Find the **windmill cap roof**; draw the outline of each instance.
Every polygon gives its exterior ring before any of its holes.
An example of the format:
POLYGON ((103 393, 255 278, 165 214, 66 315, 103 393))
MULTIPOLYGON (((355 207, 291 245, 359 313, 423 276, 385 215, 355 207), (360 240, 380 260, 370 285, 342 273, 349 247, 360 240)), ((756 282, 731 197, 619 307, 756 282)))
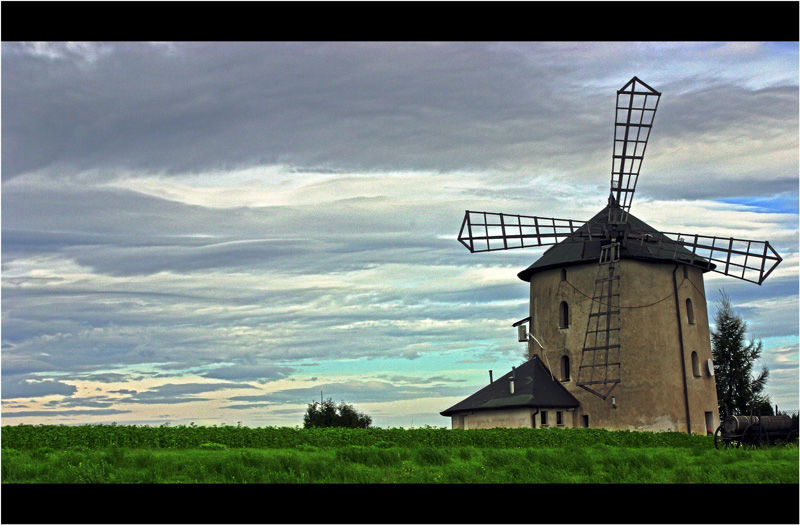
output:
POLYGON ((457 412, 468 410, 475 411, 504 408, 547 407, 562 407, 567 408, 580 406, 578 400, 557 380, 553 378, 549 369, 543 364, 537 355, 532 358, 465 399, 440 413, 444 416, 449 416, 457 412), (514 392, 512 395, 509 384, 513 374, 515 385, 514 392))
MULTIPOLYGON (((581 236, 594 224, 606 224, 610 207, 618 206, 612 202, 565 239, 549 248, 536 262, 517 275, 521 280, 529 282, 535 273, 548 269, 598 261, 600 257, 600 247, 609 241, 603 239, 591 240, 581 236)), ((715 265, 703 259, 699 262, 699 257, 684 247, 667 246, 654 242, 628 242, 620 248, 620 259, 630 259, 654 261, 688 262, 694 260, 693 265, 700 267, 706 272, 714 269, 715 265)), ((653 240, 666 237, 665 235, 629 213, 627 223, 631 230, 651 235, 653 240)))

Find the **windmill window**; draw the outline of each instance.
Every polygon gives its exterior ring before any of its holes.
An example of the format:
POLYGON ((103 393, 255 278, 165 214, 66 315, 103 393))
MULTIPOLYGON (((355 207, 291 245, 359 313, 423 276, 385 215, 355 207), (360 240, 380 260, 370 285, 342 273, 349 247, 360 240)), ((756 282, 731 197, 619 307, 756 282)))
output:
POLYGON ((564 268, 562 268, 560 273, 562 282, 567 280, 567 270, 564 268))
POLYGON ((569 328, 569 308, 566 302, 562 301, 559 306, 559 328, 569 328))
POLYGON ((687 266, 683 266, 683 275, 684 279, 688 279, 688 268, 687 266))
POLYGON ((564 355, 561 359, 561 371, 562 381, 570 381, 570 361, 568 356, 564 355))
POLYGON ((686 306, 688 323, 691 324, 695 324, 693 306, 692 302, 690 298, 686 298, 686 306))
POLYGON ((700 377, 701 375, 698 355, 696 351, 693 351, 691 355, 691 359, 693 374, 696 377, 700 377))

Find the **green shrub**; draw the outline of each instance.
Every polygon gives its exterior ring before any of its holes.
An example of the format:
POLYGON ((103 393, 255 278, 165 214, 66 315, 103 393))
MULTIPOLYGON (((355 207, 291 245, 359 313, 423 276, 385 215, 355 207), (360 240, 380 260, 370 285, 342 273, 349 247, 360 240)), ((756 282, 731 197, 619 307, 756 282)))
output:
POLYGON ((147 448, 178 449, 196 448, 205 443, 216 443, 232 448, 294 448, 301 444, 319 447, 339 447, 347 445, 373 446, 380 448, 423 446, 441 448, 473 447, 498 449, 556 447, 584 448, 599 444, 616 447, 681 447, 706 449, 714 443, 709 437, 673 432, 657 433, 653 432, 611 431, 600 429, 501 429, 455 430, 431 428, 346 428, 324 427, 303 428, 275 427, 252 428, 231 426, 164 426, 160 427, 109 425, 64 426, 46 425, 2 426, 2 447, 30 451, 44 446, 56 450, 91 450, 118 447, 130 449, 147 448))
POLYGON ((226 444, 211 442, 206 442, 201 444, 197 447, 202 450, 226 450, 229 448, 226 444))

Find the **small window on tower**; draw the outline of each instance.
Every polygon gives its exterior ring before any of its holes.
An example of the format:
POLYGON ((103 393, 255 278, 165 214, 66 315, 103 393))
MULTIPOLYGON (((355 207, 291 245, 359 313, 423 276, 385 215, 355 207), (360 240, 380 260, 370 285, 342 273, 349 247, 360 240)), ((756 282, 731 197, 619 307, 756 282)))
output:
POLYGON ((562 301, 559 307, 559 328, 569 328, 569 308, 567 303, 562 301))
POLYGON ((570 381, 570 361, 568 356, 564 355, 561 359, 561 371, 562 381, 570 381))
POLYGON ((561 281, 566 281, 567 279, 567 270, 564 268, 562 268, 561 271, 561 281))
POLYGON ((698 355, 696 351, 693 351, 691 355, 691 359, 693 374, 696 377, 700 377, 701 375, 698 355))
POLYGON ((693 306, 692 302, 690 298, 686 298, 686 306, 688 323, 691 324, 695 324, 693 308, 693 306))

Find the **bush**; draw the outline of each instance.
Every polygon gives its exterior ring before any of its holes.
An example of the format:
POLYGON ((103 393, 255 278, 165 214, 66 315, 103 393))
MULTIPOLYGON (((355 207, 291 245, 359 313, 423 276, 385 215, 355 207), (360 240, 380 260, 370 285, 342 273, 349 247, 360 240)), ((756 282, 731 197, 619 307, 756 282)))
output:
POLYGON ((202 450, 227 450, 228 446, 224 444, 212 442, 206 442, 201 444, 197 447, 202 450))
POLYGON ((352 406, 342 402, 337 406, 330 398, 320 403, 315 402, 308 405, 307 411, 304 417, 304 428, 323 427, 368 428, 371 424, 372 420, 370 416, 357 412, 352 406))

